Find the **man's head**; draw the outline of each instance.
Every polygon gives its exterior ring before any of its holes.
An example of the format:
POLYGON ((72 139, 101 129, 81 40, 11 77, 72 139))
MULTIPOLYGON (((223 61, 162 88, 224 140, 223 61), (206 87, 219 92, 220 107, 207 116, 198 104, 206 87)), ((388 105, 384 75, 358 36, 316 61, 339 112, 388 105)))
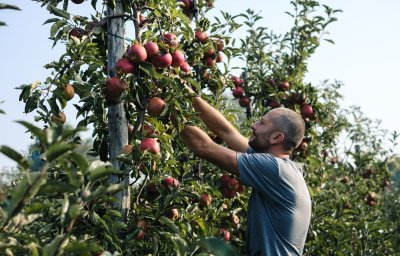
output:
POLYGON ((269 152, 273 146, 275 149, 280 148, 283 152, 291 153, 300 143, 304 137, 305 127, 304 121, 300 115, 294 111, 286 108, 277 108, 270 111, 258 121, 251 125, 251 127, 253 134, 249 141, 249 145, 257 152, 269 152))

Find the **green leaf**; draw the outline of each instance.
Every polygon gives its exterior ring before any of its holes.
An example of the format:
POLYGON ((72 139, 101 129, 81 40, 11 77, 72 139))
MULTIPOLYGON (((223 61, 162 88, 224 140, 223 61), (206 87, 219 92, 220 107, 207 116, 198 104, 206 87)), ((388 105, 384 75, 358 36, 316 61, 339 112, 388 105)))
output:
POLYGON ((227 256, 225 255, 234 256, 238 256, 238 253, 234 250, 232 246, 222 240, 218 238, 212 237, 208 238, 200 239, 199 244, 200 246, 209 251, 214 255, 217 256, 227 256))
POLYGON ((175 233, 179 233, 179 228, 168 218, 164 216, 161 216, 159 219, 160 222, 164 224, 168 227, 175 233))
POLYGON ((31 214, 38 213, 45 209, 47 209, 51 207, 49 204, 47 204, 40 202, 35 202, 25 207, 25 213, 27 214, 31 214))
POLYGON ((81 209, 79 204, 74 204, 69 207, 69 209, 68 214, 70 218, 71 219, 75 219, 79 216, 81 209))
POLYGON ((107 186, 107 187, 103 185, 99 187, 84 200, 86 201, 90 201, 94 199, 97 199, 106 194, 113 194, 120 191, 124 189, 123 185, 119 184, 112 184, 114 185, 107 186))
POLYGON ((67 23, 67 21, 65 20, 60 20, 56 22, 51 26, 50 31, 50 37, 54 37, 54 36, 60 29, 60 28, 64 27, 67 23))
POLYGON ((120 174, 121 172, 117 169, 111 166, 100 166, 96 168, 92 170, 91 170, 88 177, 89 181, 95 181, 108 175, 115 174, 120 174))
MULTIPOLYGON (((64 243, 64 234, 62 234, 57 236, 49 243, 47 244, 43 247, 43 256, 50 256, 61 255, 62 247, 62 245, 66 246, 68 244, 64 243)), ((65 240, 68 242, 68 239, 65 240)))
POLYGON ((21 209, 23 208, 25 203, 33 197, 34 197, 41 187, 43 185, 46 183, 46 176, 39 173, 38 172, 32 173, 25 172, 21 181, 16 187, 12 190, 10 199, 6 201, 8 215, 7 218, 11 218, 18 214, 21 209))
POLYGON ((71 144, 56 144, 51 146, 50 146, 48 150, 46 152, 46 157, 48 162, 51 162, 65 153, 75 148, 75 145, 71 144))
POLYGON ((15 121, 18 123, 22 125, 26 128, 34 135, 40 140, 38 141, 43 141, 44 139, 44 134, 43 130, 38 127, 35 126, 28 122, 24 121, 15 121))
POLYGON ((77 189, 77 187, 69 183, 65 183, 60 181, 48 181, 47 183, 40 188, 39 193, 43 194, 48 193, 68 193, 75 192, 77 189))
POLYGON ((184 256, 187 251, 188 251, 188 247, 187 243, 183 238, 176 234, 175 234, 171 236, 171 239, 175 246, 176 250, 178 256, 184 256))
POLYGON ((7 146, 4 145, 0 147, 0 152, 2 153, 16 162, 22 167, 25 169, 29 169, 29 165, 26 159, 19 153, 11 148, 7 146))
MULTIPOLYGON (((68 244, 64 249, 64 253, 70 255, 93 255, 99 252, 104 251, 100 245, 95 241, 89 240, 85 241, 73 241, 68 244)), ((111 254, 106 254, 106 252, 104 252, 100 255, 105 255, 103 256, 109 255, 111 256, 111 254)))
POLYGON ((42 25, 49 24, 47 23, 51 23, 61 20, 58 18, 49 18, 51 19, 47 19, 42 25))
POLYGON ((19 7, 12 5, 0 3, 0 9, 8 9, 17 10, 21 10, 19 7))
POLYGON ((71 159, 78 167, 82 173, 83 174, 85 175, 87 173, 88 163, 88 162, 85 157, 80 154, 76 153, 77 152, 72 152, 70 155, 71 159))
POLYGON ((70 19, 70 15, 69 13, 55 7, 51 5, 47 5, 49 6, 47 8, 49 12, 57 16, 62 17, 66 19, 70 19))

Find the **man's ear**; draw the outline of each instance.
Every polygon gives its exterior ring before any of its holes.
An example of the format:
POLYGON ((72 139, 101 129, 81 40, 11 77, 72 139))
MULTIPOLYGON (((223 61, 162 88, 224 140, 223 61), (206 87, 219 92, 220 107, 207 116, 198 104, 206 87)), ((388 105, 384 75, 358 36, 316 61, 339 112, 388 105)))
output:
POLYGON ((278 144, 283 142, 284 138, 284 134, 281 132, 277 132, 279 131, 275 132, 274 132, 271 134, 269 139, 271 144, 278 144))

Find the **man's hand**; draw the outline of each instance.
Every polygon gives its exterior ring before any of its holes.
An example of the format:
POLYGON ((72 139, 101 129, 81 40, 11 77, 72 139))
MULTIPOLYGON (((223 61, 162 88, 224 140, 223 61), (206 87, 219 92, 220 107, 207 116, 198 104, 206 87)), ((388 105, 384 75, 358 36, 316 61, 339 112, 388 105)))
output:
POLYGON ((194 126, 186 125, 181 133, 181 135, 185 143, 195 154, 204 159, 227 171, 232 173, 238 177, 238 169, 237 165, 236 152, 232 150, 225 147, 219 145, 212 141, 208 135, 203 131, 199 128, 194 126))

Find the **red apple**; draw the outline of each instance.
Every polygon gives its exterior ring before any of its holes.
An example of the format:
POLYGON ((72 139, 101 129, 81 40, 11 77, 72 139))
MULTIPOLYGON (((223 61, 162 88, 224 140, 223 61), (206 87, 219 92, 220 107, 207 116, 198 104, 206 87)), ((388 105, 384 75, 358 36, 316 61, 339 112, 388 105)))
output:
POLYGON ((121 149, 123 150, 121 150, 124 155, 127 155, 131 153, 133 149, 133 145, 132 144, 128 144, 126 145, 121 149))
POLYGON ((174 67, 179 67, 185 62, 185 58, 183 53, 181 51, 177 50, 172 53, 172 62, 171 66, 174 67))
POLYGON ((146 17, 144 15, 140 14, 139 17, 139 23, 142 24, 146 19, 146 17))
POLYGON ((85 29, 78 28, 74 27, 76 28, 72 28, 69 33, 69 37, 73 37, 71 36, 78 38, 82 38, 85 34, 86 36, 87 31, 83 30, 85 29))
POLYGON ((235 197, 236 195, 236 190, 234 189, 229 188, 225 187, 223 187, 222 190, 222 194, 224 198, 226 198, 230 199, 235 197))
POLYGON ((180 70, 183 72, 187 74, 190 73, 191 69, 191 66, 186 62, 185 62, 180 66, 180 70))
POLYGON ((212 56, 214 53, 214 49, 212 47, 208 47, 204 52, 204 56, 212 56))
POLYGON ((63 89, 62 94, 63 92, 63 94, 67 100, 68 101, 73 99, 75 92, 74 88, 71 84, 67 84, 63 89))
POLYGON ((367 201, 374 201, 376 197, 376 196, 375 192, 368 192, 367 197, 367 201))
POLYGON ((217 51, 222 51, 224 48, 225 47, 224 42, 223 40, 217 40, 215 43, 217 51))
POLYGON ((267 78, 266 83, 271 86, 275 86, 275 82, 273 78, 267 78))
POLYGON ((166 216, 171 220, 174 221, 178 219, 179 217, 179 213, 178 209, 174 208, 171 209, 166 212, 166 216))
POLYGON ((150 136, 154 134, 155 132, 153 128, 153 127, 148 124, 144 124, 143 126, 143 130, 146 134, 146 136, 150 136))
POLYGON ((215 59, 210 56, 206 57, 204 59, 204 64, 209 67, 214 66, 216 63, 216 59, 215 59))
POLYGON ((169 45, 173 48, 177 48, 179 44, 178 40, 176 36, 177 35, 175 35, 171 33, 168 33, 163 35, 164 42, 169 45))
POLYGON ((160 150, 160 146, 158 142, 153 138, 146 138, 142 140, 140 144, 140 150, 143 151, 147 150, 148 151, 154 154, 159 154, 160 150))
POLYGON ((304 151, 308 148, 308 143, 304 140, 302 140, 298 146, 297 149, 304 151))
POLYGON ((304 105, 301 105, 300 111, 303 118, 312 118, 314 115, 313 109, 311 105, 307 104, 302 104, 304 105))
POLYGON ((143 230, 139 230, 139 231, 135 237, 135 240, 144 240, 145 236, 145 232, 143 230))
POLYGON ((178 180, 174 178, 170 177, 166 178, 163 179, 163 184, 168 187, 171 188, 179 188, 180 184, 178 180))
POLYGON ((236 226, 239 224, 239 217, 235 214, 231 214, 229 218, 233 225, 236 226))
POLYGON ((159 53, 159 48, 157 43, 150 41, 148 42, 144 45, 144 49, 145 47, 147 53, 147 57, 150 58, 154 57, 155 55, 159 53))
POLYGON ((145 231, 145 229, 146 231, 149 225, 145 219, 139 219, 136 224, 136 228, 137 227, 145 231))
POLYGON ((105 90, 107 99, 114 102, 118 100, 124 91, 126 90, 127 86, 123 81, 116 77, 112 78, 109 78, 106 82, 106 86, 105 90))
POLYGON ((160 195, 160 192, 157 185, 154 181, 150 181, 150 182, 146 184, 145 189, 146 193, 151 197, 154 198, 160 195))
POLYGON ((239 87, 243 85, 244 81, 237 76, 232 76, 232 80, 235 86, 235 87, 239 87))
POLYGON ((298 93, 296 92, 292 94, 291 93, 290 100, 292 103, 293 104, 297 104, 301 105, 305 103, 306 97, 303 93, 298 93))
POLYGON ((153 65, 157 68, 166 68, 170 66, 171 66, 172 62, 172 55, 169 53, 157 53, 159 54, 155 55, 152 61, 153 65))
POLYGON ((222 175, 220 178, 220 182, 222 187, 226 187, 231 178, 230 175, 226 174, 222 175))
POLYGON ((280 101, 274 100, 276 99, 272 99, 268 101, 268 106, 272 108, 277 108, 281 106, 279 102, 280 101))
POLYGON ((364 171, 362 175, 364 177, 362 178, 369 179, 373 171, 371 170, 373 169, 368 168, 368 169, 364 171))
POLYGON ((192 0, 180 0, 178 1, 179 7, 180 5, 182 9, 189 10, 191 8, 192 4, 192 0))
POLYGON ((161 115, 166 105, 164 101, 161 98, 157 97, 153 97, 148 101, 147 108, 148 114, 153 117, 157 117, 161 115))
POLYGON ((127 58, 122 58, 118 60, 115 65, 115 70, 118 75, 126 74, 131 73, 133 73, 135 68, 135 65, 130 62, 127 58))
POLYGON ((238 186, 238 182, 235 178, 231 177, 230 178, 225 184, 226 189, 227 188, 236 190, 237 186, 238 186))
POLYGON ((128 124, 128 134, 132 133, 134 128, 135 127, 131 124, 128 124))
POLYGON ((208 207, 211 203, 212 199, 211 195, 208 195, 210 194, 204 192, 203 194, 202 192, 202 196, 201 194, 199 205, 202 206, 208 207))
POLYGON ((345 176, 341 179, 341 181, 344 185, 345 184, 349 183, 350 179, 347 175, 345 176))
POLYGON ((208 36, 206 32, 200 31, 196 31, 195 34, 195 39, 201 43, 203 44, 207 43, 208 39, 208 36))
POLYGON ((134 63, 138 63, 146 61, 147 57, 147 53, 145 47, 137 43, 135 43, 129 48, 128 53, 128 57, 130 61, 134 63))
POLYGON ((239 87, 235 87, 232 91, 233 96, 236 98, 238 98, 242 96, 244 92, 242 87, 238 86, 239 87))
POLYGON ((53 114, 50 118, 52 122, 63 124, 66 122, 66 116, 64 112, 61 112, 56 115, 53 114))
POLYGON ((290 87, 290 85, 288 81, 284 81, 279 84, 279 88, 283 90, 288 90, 290 87))
POLYGON ((236 189, 236 192, 241 193, 243 193, 245 190, 243 185, 242 184, 238 182, 236 189))
POLYGON ((246 107, 250 106, 251 101, 249 97, 245 96, 241 96, 239 99, 239 105, 242 107, 246 107))
POLYGON ((216 58, 216 62, 219 63, 223 61, 223 57, 221 53, 219 53, 216 58))
POLYGON ((228 241, 230 240, 230 234, 229 230, 228 230, 225 228, 221 228, 219 234, 222 234, 223 236, 223 240, 228 241))

